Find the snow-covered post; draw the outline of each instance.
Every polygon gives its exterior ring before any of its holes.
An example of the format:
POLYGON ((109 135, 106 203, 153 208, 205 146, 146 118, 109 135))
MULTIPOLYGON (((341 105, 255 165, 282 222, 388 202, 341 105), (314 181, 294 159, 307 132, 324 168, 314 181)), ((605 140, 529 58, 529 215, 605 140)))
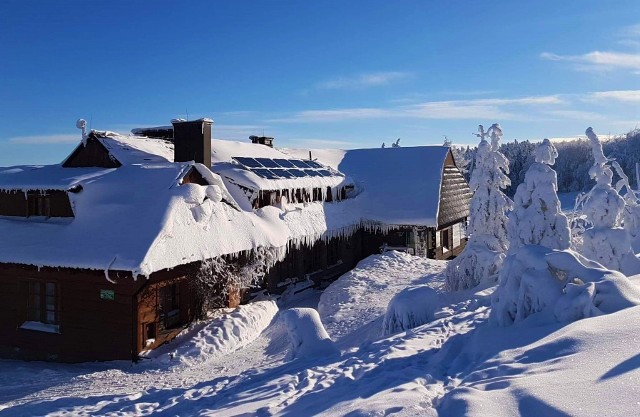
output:
POLYGON ((481 124, 477 135, 481 140, 477 150, 476 163, 470 182, 470 186, 474 194, 470 204, 469 241, 461 254, 447 265, 445 285, 448 291, 452 291, 475 287, 481 282, 496 278, 509 245, 506 226, 507 222, 507 213, 512 209, 512 202, 502 191, 511 183, 508 177, 509 167, 508 159, 499 151, 499 141, 503 134, 499 125, 495 124, 485 133, 481 124), (491 145, 484 138, 491 135, 491 145))
POLYGON ((76 127, 82 131, 82 144, 86 146, 87 139, 88 137, 86 129, 86 120, 82 119, 78 119, 76 122, 76 127))
MULTIPOLYGON (((592 227, 586 230, 583 236, 583 243, 579 250, 585 257, 595 260, 607 268, 623 272, 628 275, 640 273, 640 260, 632 252, 630 234, 621 226, 625 211, 625 201, 612 186, 613 173, 609 165, 609 161, 602 152, 602 146, 599 139, 591 127, 585 131, 590 142, 595 162, 589 171, 590 176, 597 182, 587 195, 583 208, 588 221, 592 227)), ((617 183, 620 189, 625 185, 626 177, 619 166, 616 164, 622 179, 617 183)), ((626 217, 630 227, 635 226, 634 213, 630 211, 626 217)), ((635 197, 631 191, 627 180, 627 191, 632 193, 628 196, 631 202, 635 202, 635 197)))

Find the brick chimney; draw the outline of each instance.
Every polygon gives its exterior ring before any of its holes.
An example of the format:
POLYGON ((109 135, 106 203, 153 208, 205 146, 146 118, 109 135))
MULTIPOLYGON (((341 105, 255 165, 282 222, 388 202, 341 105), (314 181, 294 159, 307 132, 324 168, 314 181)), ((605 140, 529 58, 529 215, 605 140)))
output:
POLYGON ((248 138, 255 144, 260 144, 265 145, 271 147, 273 147, 273 143, 274 137, 256 136, 253 135, 248 138))
POLYGON ((201 163, 210 168, 211 166, 211 132, 213 121, 205 118, 192 121, 186 121, 182 119, 175 119, 171 121, 173 126, 174 148, 174 162, 180 162, 193 161, 201 163))

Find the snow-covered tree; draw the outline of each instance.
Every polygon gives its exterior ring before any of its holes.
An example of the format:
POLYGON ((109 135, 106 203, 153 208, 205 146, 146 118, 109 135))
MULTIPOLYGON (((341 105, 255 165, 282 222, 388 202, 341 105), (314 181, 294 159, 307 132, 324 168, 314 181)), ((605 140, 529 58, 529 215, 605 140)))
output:
POLYGON ((474 194, 470 205, 469 240, 463 252, 455 259, 449 262, 446 272, 446 288, 450 291, 460 290, 477 286, 480 282, 489 281, 496 278, 508 247, 508 242, 506 225, 507 221, 507 214, 512 207, 512 201, 501 191, 510 184, 508 176, 508 161, 499 150, 499 141, 503 134, 499 124, 495 124, 486 132, 480 125, 478 135, 481 139, 476 156, 476 164, 470 182, 470 186, 474 194), (491 138, 491 143, 487 142, 485 138, 488 134, 491 138))
POLYGON ((548 139, 544 139, 542 143, 535 149, 535 161, 530 167, 525 176, 524 182, 518 186, 514 199, 514 209, 509 218, 509 228, 510 250, 514 250, 528 244, 540 245, 553 249, 568 249, 570 245, 570 232, 567 218, 561 211, 560 201, 557 196, 557 174, 551 167, 558 155, 556 148, 548 139))
POLYGON ((223 256, 210 259, 202 263, 196 277, 191 284, 194 300, 194 312, 198 318, 204 318, 210 310, 227 306, 231 297, 239 296, 239 291, 260 285, 267 271, 283 256, 282 248, 264 247, 258 247, 235 258, 223 256))
POLYGON ((557 193, 556 172, 550 167, 559 153, 550 141, 546 139, 535 149, 535 161, 526 173, 524 182, 518 186, 514 200, 514 208, 509 217, 509 252, 499 276, 499 285, 493 296, 490 320, 499 325, 508 325, 525 318, 534 313, 542 311, 554 304, 562 293, 562 287, 547 265, 537 259, 554 250, 564 250, 570 247, 570 232, 567 219, 561 211, 557 193))
MULTIPOLYGON (((625 229, 620 227, 625 216, 625 201, 612 186, 613 172, 610 166, 610 160, 605 157, 600 140, 591 127, 586 132, 590 142, 595 162, 589 171, 590 177, 596 180, 596 184, 587 195, 583 208, 584 213, 591 227, 584 232, 580 251, 583 255, 600 263, 608 268, 628 274, 640 273, 640 261, 632 251, 630 233, 625 229)), ((618 184, 622 189, 628 181, 618 164, 614 164, 618 172, 622 176, 618 184)), ((626 214, 631 227, 635 226, 634 211, 629 210, 626 214)), ((630 204, 637 204, 635 197, 630 192, 628 197, 630 204)))

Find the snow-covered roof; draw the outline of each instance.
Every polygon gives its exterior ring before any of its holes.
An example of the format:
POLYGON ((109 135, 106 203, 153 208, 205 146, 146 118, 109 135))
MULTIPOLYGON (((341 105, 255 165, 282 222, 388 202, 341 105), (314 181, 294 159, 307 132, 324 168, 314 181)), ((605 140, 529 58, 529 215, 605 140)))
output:
MULTIPOLYGON (((261 219, 251 218, 230 204, 204 199, 208 192, 207 187, 196 184, 179 184, 181 178, 193 164, 189 163, 174 164, 165 162, 123 166, 115 169, 67 168, 57 165, 39 168, 29 167, 15 167, 0 171, 0 189, 15 189, 22 184, 22 189, 31 189, 34 178, 44 175, 41 179, 54 178, 69 179, 68 184, 82 184, 82 191, 68 194, 76 217, 67 221, 0 217, 0 262, 96 269, 128 270, 134 273, 147 275, 155 271, 223 254, 249 249, 257 245, 285 245, 287 240, 285 227, 277 234, 257 233, 253 224, 261 219)), ((225 187, 218 176, 218 187, 225 187)))
MULTIPOLYGON (((293 158, 277 149, 263 145, 213 139, 212 144, 212 170, 222 176, 231 180, 235 183, 249 188, 261 190, 296 189, 323 188, 330 187, 332 188, 350 183, 349 179, 335 172, 330 176, 309 176, 290 178, 266 178, 257 174, 258 170, 253 170, 240 162, 244 158, 263 158, 267 160, 287 160, 293 158)), ((295 158, 301 160, 308 159, 308 157, 295 158)), ((277 171, 269 171, 277 174, 277 171)))
POLYGON ((62 221, 0 216, 0 262, 107 270, 124 270, 144 275, 183 264, 263 246, 283 247, 292 240, 303 242, 354 230, 363 220, 395 225, 436 225, 440 179, 448 148, 440 147, 312 151, 314 159, 348 175, 340 176, 268 180, 261 178, 234 161, 239 156, 276 159, 309 159, 308 151, 281 151, 262 145, 216 140, 212 142, 213 172, 194 162, 173 163, 173 144, 169 141, 106 133, 96 134, 96 138, 122 165, 117 168, 64 168, 62 164, 46 166, 25 166, 0 168, 0 190, 75 189, 68 193, 75 217, 62 221), (283 207, 270 206, 254 211, 236 184, 253 185, 259 189, 333 187, 347 183, 352 176, 361 194, 338 203, 287 204, 283 207), (183 177, 192 169, 197 170, 206 181, 218 187, 214 192, 211 185, 181 184, 183 177))
MULTIPOLYGON (((358 207, 363 219, 395 225, 414 225, 437 226, 440 191, 443 169, 450 148, 441 146, 406 147, 344 150, 311 150, 312 158, 336 169, 352 178, 359 194, 356 198, 359 202, 358 207)), ((308 157, 310 150, 294 149, 282 149, 292 157, 308 157)))
POLYGON ((316 203, 291 205, 285 210, 271 206, 255 211, 245 204, 237 205, 242 199, 232 197, 220 176, 193 162, 173 163, 172 143, 160 140, 109 134, 98 135, 98 139, 123 166, 116 168, 65 168, 61 164, 45 166, 19 166, 0 169, 0 190, 66 190, 81 184, 81 191, 68 194, 75 217, 60 221, 55 218, 27 218, 0 216, 0 262, 56 267, 60 266, 104 270, 123 270, 142 275, 192 262, 263 246, 283 247, 292 239, 303 241, 354 226, 360 220, 356 213, 344 213, 346 206, 316 203), (182 178, 192 169, 196 169, 207 182, 218 187, 224 201, 215 202, 211 187, 191 183, 181 184, 182 178), (327 215, 325 211, 337 213, 327 215))

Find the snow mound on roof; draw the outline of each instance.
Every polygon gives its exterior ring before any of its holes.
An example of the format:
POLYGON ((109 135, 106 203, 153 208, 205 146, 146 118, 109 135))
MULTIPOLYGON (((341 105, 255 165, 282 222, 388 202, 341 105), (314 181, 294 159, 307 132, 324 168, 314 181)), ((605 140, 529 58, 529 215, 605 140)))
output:
POLYGON ((339 351, 327 333, 316 310, 311 308, 293 308, 283 311, 282 317, 286 326, 292 349, 291 354, 293 358, 318 357, 324 357, 338 354, 339 351))
POLYGON ((179 363, 192 366, 211 359, 222 356, 248 345, 258 337, 262 331, 268 327, 278 312, 278 308, 276 302, 272 300, 265 300, 239 306, 236 310, 213 320, 198 330, 186 330, 169 344, 154 351, 149 356, 154 357, 162 356, 166 360, 171 356, 179 363))

